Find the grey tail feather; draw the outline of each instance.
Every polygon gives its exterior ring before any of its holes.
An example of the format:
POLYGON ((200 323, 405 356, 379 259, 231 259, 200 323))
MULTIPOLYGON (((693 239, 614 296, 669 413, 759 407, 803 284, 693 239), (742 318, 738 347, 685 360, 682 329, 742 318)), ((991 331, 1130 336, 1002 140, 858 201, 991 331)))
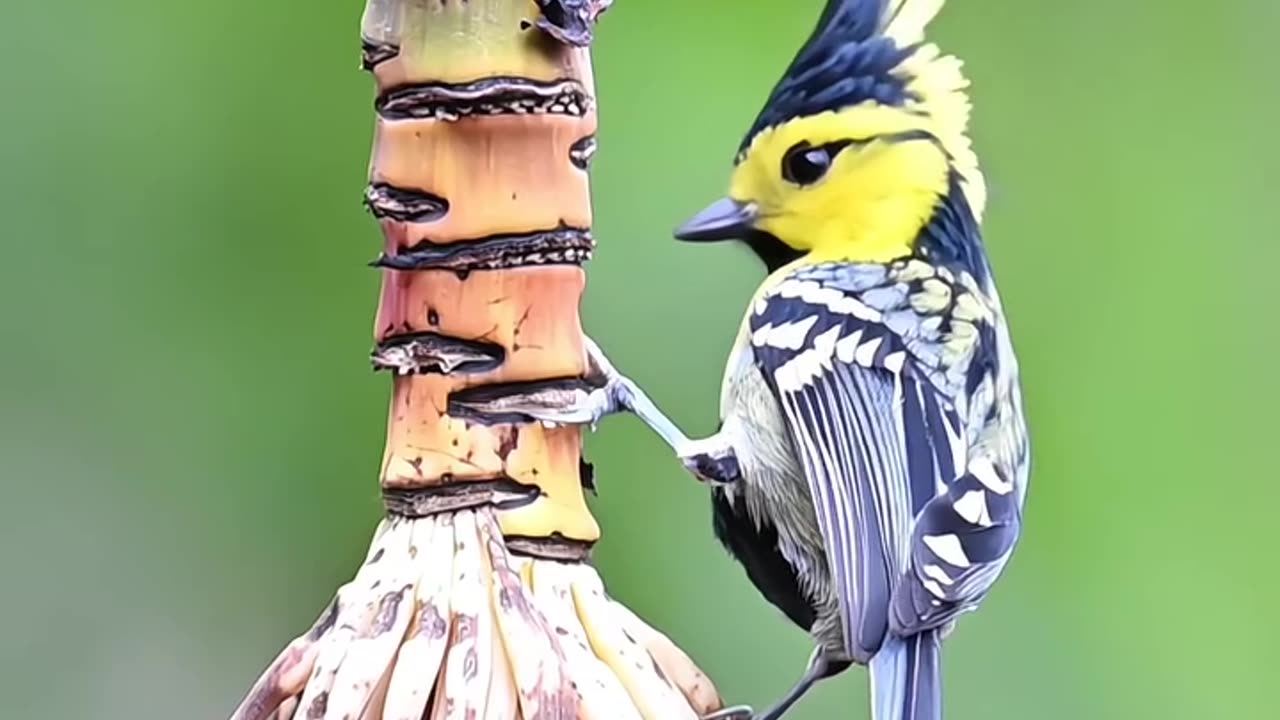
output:
POLYGON ((871 699, 873 709, 872 720, 942 720, 941 649, 937 630, 928 630, 906 638, 890 634, 870 663, 871 699))

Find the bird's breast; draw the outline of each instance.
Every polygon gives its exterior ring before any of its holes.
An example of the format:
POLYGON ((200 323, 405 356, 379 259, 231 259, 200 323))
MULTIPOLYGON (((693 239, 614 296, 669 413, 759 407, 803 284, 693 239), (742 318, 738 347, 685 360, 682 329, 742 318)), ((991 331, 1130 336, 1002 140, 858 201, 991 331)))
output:
POLYGON ((715 507, 718 536, 746 568, 749 576, 764 595, 797 623, 807 628, 834 612, 837 602, 831 590, 825 550, 804 472, 790 438, 780 406, 755 363, 749 347, 739 346, 730 358, 723 387, 721 435, 733 446, 743 476, 740 482, 716 490, 715 507), (795 608, 801 603, 809 610, 800 614, 795 608), (782 585, 791 585, 790 591, 783 591, 782 585))

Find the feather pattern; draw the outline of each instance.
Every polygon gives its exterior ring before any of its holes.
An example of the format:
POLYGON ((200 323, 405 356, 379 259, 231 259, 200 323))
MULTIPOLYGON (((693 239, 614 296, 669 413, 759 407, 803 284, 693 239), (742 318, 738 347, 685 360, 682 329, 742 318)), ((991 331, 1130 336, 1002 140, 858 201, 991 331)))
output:
POLYGON ((809 38, 773 89, 763 108, 741 142, 740 151, 745 150, 760 132, 793 118, 851 106, 868 100, 898 107, 908 100, 907 80, 892 72, 911 55, 911 50, 895 43, 893 38, 880 34, 887 0, 829 0, 820 19, 809 38))
POLYGON ((697 473, 717 483, 713 491, 717 535, 769 600, 811 633, 819 645, 809 676, 767 716, 776 717, 814 681, 853 662, 871 665, 875 720, 941 720, 941 642, 960 614, 977 608, 1008 562, 1018 536, 1030 462, 1015 357, 978 228, 986 201, 985 182, 967 136, 970 107, 961 63, 924 38, 945 0, 829 0, 811 36, 791 63, 740 145, 728 195, 677 232, 682 239, 725 239, 740 231, 771 273, 752 299, 726 367, 718 434, 680 450, 687 467, 716 469, 726 446, 734 452, 733 472, 697 473))
POLYGON ((929 130, 940 139, 961 179, 961 186, 976 219, 983 217, 987 193, 985 180, 967 134, 971 108, 967 92, 969 82, 962 72, 963 63, 925 40, 926 28, 943 7, 945 0, 829 0, 812 33, 776 85, 739 146, 739 161, 761 132, 793 119, 865 105, 882 105, 905 108, 926 118, 929 130))
POLYGON ((979 342, 994 335, 978 331, 995 320, 993 307, 969 274, 957 275, 914 259, 885 266, 834 264, 807 267, 783 276, 758 298, 746 320, 754 362, 776 397, 807 481, 841 615, 845 647, 851 657, 865 663, 880 649, 889 632, 901 637, 942 626, 977 605, 1002 570, 1017 537, 1021 499, 1014 489, 1017 456, 992 457, 980 439, 1008 432, 1022 438, 1019 420, 1010 429, 988 400, 979 408, 970 408, 971 369, 989 377, 1000 374, 1000 349, 979 342))
POLYGON ((941 10, 945 0, 889 0, 880 16, 884 34, 903 46, 912 45, 923 40, 926 27, 941 10))

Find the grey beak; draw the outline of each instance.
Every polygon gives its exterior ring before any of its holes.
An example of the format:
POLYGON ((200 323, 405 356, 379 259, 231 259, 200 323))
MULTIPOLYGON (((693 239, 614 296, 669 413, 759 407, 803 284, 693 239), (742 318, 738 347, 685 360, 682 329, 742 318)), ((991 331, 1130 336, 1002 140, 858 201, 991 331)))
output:
POLYGON ((712 203, 674 231, 675 238, 686 241, 713 241, 740 238, 750 230, 758 216, 756 206, 752 203, 745 203, 725 198, 712 203))

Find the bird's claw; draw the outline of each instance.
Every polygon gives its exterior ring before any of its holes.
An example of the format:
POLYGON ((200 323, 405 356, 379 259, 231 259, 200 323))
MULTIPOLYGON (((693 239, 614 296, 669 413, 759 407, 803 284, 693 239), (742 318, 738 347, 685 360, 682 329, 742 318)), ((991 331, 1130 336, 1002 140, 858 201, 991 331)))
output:
POLYGON ((715 436, 714 437, 689 442, 678 448, 677 453, 686 470, 702 481, 715 484, 731 484, 739 481, 742 477, 740 464, 732 448, 715 436))
POLYGON ((740 467, 736 457, 732 454, 718 457, 706 454, 698 454, 680 458, 686 469, 702 481, 715 484, 733 484, 741 479, 740 467))
POLYGON ((610 362, 596 343, 588 337, 585 341, 588 363, 588 388, 546 388, 514 397, 509 395, 486 402, 459 402, 468 412, 495 417, 527 418, 548 425, 585 425, 593 429, 606 416, 625 411, 632 412, 654 431, 672 448, 679 448, 689 444, 689 440, 679 429, 632 380, 619 372, 610 362))
POLYGON ((752 707, 745 705, 739 705, 719 710, 707 715, 702 716, 699 720, 752 720, 756 717, 752 707))
POLYGON ((580 388, 542 387, 528 392, 494 398, 461 400, 452 400, 451 404, 470 413, 497 418, 525 418, 542 423, 546 427, 565 425, 589 425, 594 429, 595 424, 604 416, 617 411, 616 401, 607 387, 584 389, 580 388))
POLYGON ((586 391, 576 391, 571 401, 559 406, 526 407, 518 409, 520 412, 546 424, 563 425, 586 425, 594 432, 600 420, 606 416, 619 411, 619 407, 609 388, 605 387, 586 391))

